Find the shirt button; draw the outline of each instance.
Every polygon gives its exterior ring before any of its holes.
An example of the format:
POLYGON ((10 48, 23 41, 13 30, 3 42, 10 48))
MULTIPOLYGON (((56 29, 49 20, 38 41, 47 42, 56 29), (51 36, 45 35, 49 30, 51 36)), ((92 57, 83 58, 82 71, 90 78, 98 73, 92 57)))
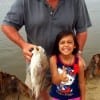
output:
POLYGON ((51 10, 50 15, 53 15, 53 12, 51 10))

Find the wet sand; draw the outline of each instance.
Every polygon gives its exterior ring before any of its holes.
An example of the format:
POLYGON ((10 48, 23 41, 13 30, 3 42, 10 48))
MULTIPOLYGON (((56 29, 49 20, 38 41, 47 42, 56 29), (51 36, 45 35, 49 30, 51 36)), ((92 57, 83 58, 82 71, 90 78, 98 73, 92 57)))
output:
POLYGON ((97 78, 87 80, 86 87, 86 100, 100 100, 100 77, 95 77, 97 78))

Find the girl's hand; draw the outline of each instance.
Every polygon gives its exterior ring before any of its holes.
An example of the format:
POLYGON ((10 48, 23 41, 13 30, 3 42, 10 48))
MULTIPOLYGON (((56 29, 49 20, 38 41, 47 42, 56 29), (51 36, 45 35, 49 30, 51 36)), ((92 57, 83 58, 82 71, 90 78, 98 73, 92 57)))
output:
POLYGON ((60 80, 64 82, 68 81, 67 73, 65 67, 63 66, 62 72, 58 75, 60 75, 60 80))

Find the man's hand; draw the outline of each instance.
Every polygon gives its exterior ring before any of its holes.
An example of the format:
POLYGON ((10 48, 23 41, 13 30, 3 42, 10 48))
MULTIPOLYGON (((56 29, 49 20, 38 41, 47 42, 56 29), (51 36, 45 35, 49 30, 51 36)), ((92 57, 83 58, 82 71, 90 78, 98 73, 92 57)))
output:
POLYGON ((26 61, 27 62, 29 63, 31 61, 32 53, 31 51, 38 46, 28 43, 25 43, 22 49, 23 54, 26 61))

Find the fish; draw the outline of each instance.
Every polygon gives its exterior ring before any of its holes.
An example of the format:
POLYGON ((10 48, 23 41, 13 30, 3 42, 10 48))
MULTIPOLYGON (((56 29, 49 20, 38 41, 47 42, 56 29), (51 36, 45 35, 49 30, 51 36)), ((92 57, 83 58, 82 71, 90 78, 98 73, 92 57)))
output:
POLYGON ((45 87, 46 79, 46 73, 49 65, 47 56, 43 47, 39 46, 38 46, 32 50, 32 55, 33 53, 31 60, 29 64, 27 73, 28 75, 26 77, 26 83, 32 91, 32 94, 34 94, 36 99, 35 100, 38 98, 39 98, 39 96, 41 92, 45 87))
MULTIPOLYGON (((16 94, 17 97, 20 97, 22 95, 27 97, 30 98, 32 97, 31 92, 31 90, 27 87, 28 86, 23 83, 25 82, 22 82, 19 78, 14 75, 12 75, 6 72, 0 71, 0 100, 6 100, 6 98, 9 96, 13 96, 11 95, 16 94)), ((12 99, 7 99, 7 100, 11 100, 12 99)))
POLYGON ((89 65, 88 63, 87 68, 85 72, 87 80, 89 78, 94 78, 96 76, 100 76, 100 54, 98 53, 96 54, 94 54, 90 60, 89 65))

